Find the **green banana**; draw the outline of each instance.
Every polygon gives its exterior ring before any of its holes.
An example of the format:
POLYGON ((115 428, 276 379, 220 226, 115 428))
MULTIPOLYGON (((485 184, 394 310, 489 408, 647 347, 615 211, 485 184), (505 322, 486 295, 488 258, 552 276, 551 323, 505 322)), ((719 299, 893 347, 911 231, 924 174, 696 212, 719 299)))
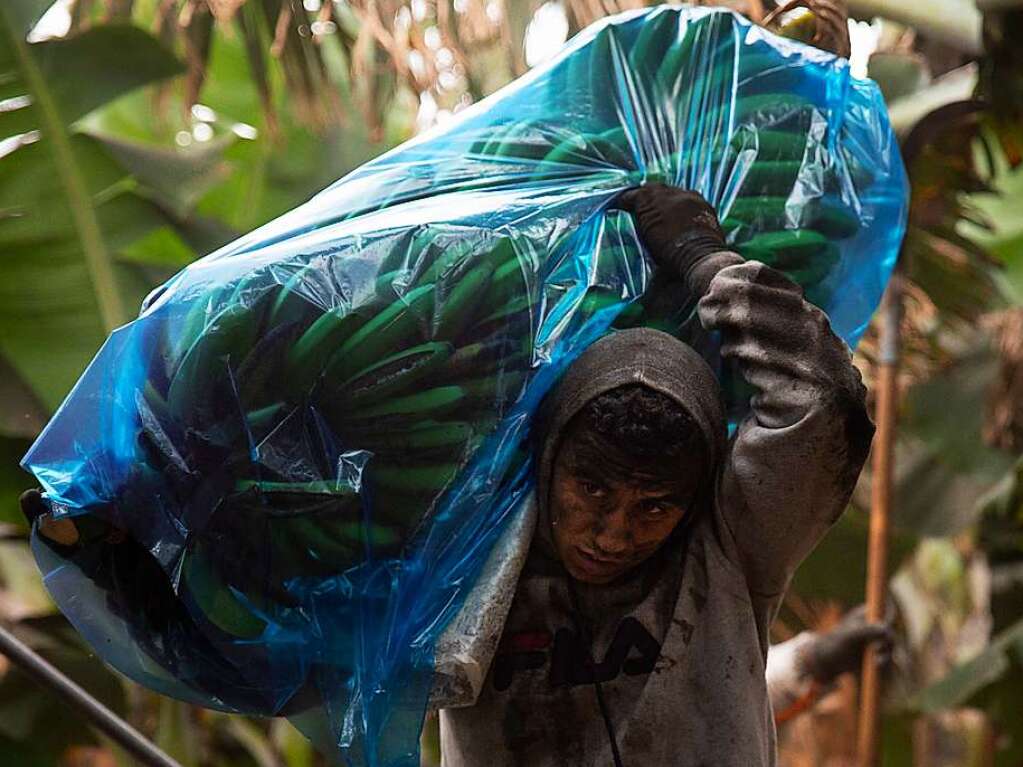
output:
POLYGON ((579 172, 578 166, 587 165, 587 144, 583 137, 578 135, 571 135, 558 143, 544 156, 533 177, 532 181, 542 181, 552 175, 563 175, 567 173, 579 172), (576 166, 571 168, 565 166, 576 166))
POLYGON ((490 263, 498 264, 494 269, 483 305, 488 306, 500 306, 504 303, 516 297, 526 294, 528 289, 524 259, 520 259, 515 252, 510 238, 503 238, 494 249, 487 260, 490 263))
POLYGON ((481 130, 481 135, 475 139, 469 147, 468 154, 473 155, 482 155, 486 154, 484 151, 491 139, 495 130, 499 130, 507 125, 507 123, 490 126, 481 130))
POLYGON ((435 229, 427 224, 411 228, 404 236, 399 237, 382 260, 376 272, 381 275, 393 272, 409 271, 418 258, 429 249, 435 234, 435 229))
POLYGON ((151 380, 147 380, 143 388, 143 398, 151 413, 163 426, 169 423, 171 416, 167 402, 154 385, 151 380))
POLYGON ((480 338, 489 336, 499 330, 508 328, 514 324, 531 320, 534 303, 531 295, 519 295, 492 313, 479 320, 474 326, 474 335, 480 338))
POLYGON ((318 315, 322 310, 300 292, 300 287, 304 282, 309 271, 314 269, 313 264, 307 264, 294 272, 296 273, 283 284, 275 287, 276 296, 272 302, 269 312, 267 326, 271 328, 291 322, 299 322, 309 317, 318 315))
POLYGON ((805 125, 816 108, 811 102, 801 96, 790 93, 770 93, 740 97, 734 102, 736 123, 752 123, 760 127, 774 127, 785 124, 805 125))
POLYGON ((489 157, 493 157, 499 155, 503 141, 517 132, 517 124, 513 122, 497 127, 490 132, 490 137, 482 149, 480 153, 489 157))
POLYGON ((622 310, 617 316, 614 323, 615 328, 629 328, 638 326, 642 324, 645 312, 644 305, 638 300, 631 303, 622 310))
POLYGON ((758 235, 738 247, 739 252, 747 259, 757 260, 786 272, 794 280, 805 286, 812 285, 825 278, 839 258, 838 249, 828 238, 818 232, 810 230, 787 230, 779 232, 766 232, 758 235))
POLYGON ((379 402, 400 393, 409 391, 436 372, 451 356, 453 348, 450 344, 441 342, 431 342, 406 349, 380 360, 338 385, 334 394, 346 408, 354 409, 379 402))
POLYGON ((328 381, 346 380, 357 372, 394 349, 401 349, 407 341, 420 333, 425 318, 429 316, 433 298, 433 284, 427 284, 411 290, 352 333, 342 342, 333 345, 336 350, 327 362, 324 375, 328 381))
POLYGON ((262 407, 272 403, 279 398, 281 389, 280 376, 296 340, 302 333, 302 326, 299 322, 294 321, 276 326, 270 326, 254 345, 233 374, 238 402, 244 411, 262 407))
POLYGON ((217 313, 215 307, 222 306, 220 295, 224 292, 222 288, 206 292, 192 302, 175 334, 170 346, 171 350, 169 358, 178 365, 183 357, 204 332, 208 324, 217 313))
POLYGON ((338 307, 322 314, 303 334, 289 351, 285 363, 285 382, 293 391, 308 392, 312 387, 336 350, 344 345, 357 332, 366 326, 371 318, 362 310, 351 310, 347 307, 338 307))
POLYGON ((461 277, 446 296, 437 296, 433 322, 433 338, 443 340, 454 340, 460 337, 462 333, 473 317, 473 313, 484 297, 491 276, 486 264, 481 264, 461 277))
POLYGON ((417 523, 423 518, 435 499, 436 493, 408 492, 380 483, 372 483, 368 517, 375 521, 385 521, 395 520, 394 524, 413 531, 417 523))
POLYGON ((462 388, 468 401, 478 403, 493 404, 518 397, 526 380, 526 375, 523 371, 505 370, 494 375, 464 382, 462 388))
POLYGON ((394 452, 404 452, 409 455, 438 448, 454 449, 462 447, 472 439, 477 432, 473 425, 464 421, 448 421, 420 420, 406 428, 389 432, 375 425, 365 434, 365 443, 368 448, 394 452))
POLYGON ((649 20, 644 23, 629 50, 628 57, 630 68, 642 77, 649 77, 653 75, 652 69, 656 70, 657 63, 661 62, 672 41, 676 37, 678 28, 677 17, 670 13, 662 13, 657 17, 649 20))
POLYGON ((805 132, 764 129, 753 130, 743 126, 732 135, 724 152, 720 148, 716 148, 712 160, 716 163, 720 162, 727 156, 733 156, 742 152, 751 151, 755 152, 755 162, 776 161, 802 162, 807 150, 807 144, 811 140, 805 132))
POLYGON ((377 462, 370 469, 372 480, 377 486, 385 486, 394 491, 412 494, 424 493, 434 495, 440 492, 454 477, 460 468, 459 464, 454 462, 419 466, 405 466, 377 462))
POLYGON ((271 428, 281 421, 287 406, 282 402, 278 402, 246 413, 246 421, 250 430, 256 434, 266 434, 271 428))
POLYGON ((528 337, 517 341, 500 332, 494 337, 475 342, 457 349, 446 364, 443 373, 448 380, 456 381, 476 375, 486 374, 505 364, 506 360, 521 358, 528 361, 532 345, 528 337))
POLYGON ((761 94, 766 91, 776 93, 789 91, 801 78, 800 68, 781 64, 776 53, 755 53, 744 51, 737 58, 730 55, 722 55, 707 76, 707 81, 735 81, 735 86, 742 97, 761 94))
POLYGON ((542 125, 531 121, 523 121, 516 124, 515 129, 505 136, 497 149, 495 156, 527 162, 539 162, 550 151, 552 138, 542 125))
POLYGON ((616 291, 600 286, 596 286, 588 289, 577 309, 578 314, 585 319, 600 311, 620 305, 624 307, 624 301, 616 291))
POLYGON ((830 244, 828 238, 816 231, 795 229, 760 233, 741 245, 743 254, 750 258, 756 258, 758 254, 764 254, 782 264, 787 265, 815 255, 830 244))
POLYGON ((387 548, 396 546, 402 542, 402 536, 395 528, 377 524, 366 525, 362 523, 346 523, 337 528, 338 535, 343 539, 360 543, 367 542, 372 548, 387 548))
MULTIPOLYGON (((745 227, 763 231, 783 229, 787 227, 787 198, 780 196, 758 196, 736 198, 720 224, 727 233, 745 227)), ((860 226, 855 215, 845 207, 823 200, 805 201, 794 207, 804 227, 813 229, 832 239, 841 239, 854 235, 860 226)))
POLYGON ((403 289, 407 288, 407 281, 401 280, 396 287, 395 282, 400 277, 407 274, 407 270, 397 269, 382 274, 375 279, 374 284, 374 295, 378 298, 385 301, 393 301, 403 294, 403 289))
POLYGON ((412 281, 411 286, 415 289, 424 285, 441 284, 456 279, 458 274, 471 262, 472 251, 476 245, 468 239, 458 240, 442 248, 435 238, 432 249, 439 251, 428 265, 416 265, 423 269, 412 281))
POLYGON ((209 324, 184 355, 172 377, 168 388, 167 401, 170 412, 182 422, 192 422, 203 417, 205 409, 211 405, 212 392, 207 383, 221 378, 229 361, 241 362, 241 358, 249 352, 255 331, 250 307, 235 305, 223 309, 209 324))
POLYGON ((254 490, 260 493, 284 493, 300 495, 326 495, 349 498, 357 496, 356 491, 349 485, 328 480, 324 480, 304 482, 280 482, 257 480, 243 480, 236 481, 235 490, 239 492, 254 490))
POLYGON ((419 420, 437 417, 456 409, 465 396, 461 386, 448 386, 437 387, 414 394, 374 404, 350 415, 350 421, 357 422, 372 419, 399 418, 415 417, 419 420))
POLYGON ((182 570, 182 585, 206 618, 219 629, 232 636, 244 639, 254 639, 262 635, 266 627, 266 623, 255 615, 243 602, 234 595, 229 585, 222 581, 213 568, 207 561, 201 550, 193 550, 186 553, 182 570))
POLYGON ((755 196, 775 196, 788 194, 792 189, 802 168, 802 163, 798 162, 772 161, 762 161, 753 164, 748 168, 739 191, 740 196, 748 197, 755 196))
POLYGON ((365 547, 361 540, 339 534, 329 520, 321 520, 300 516, 271 519, 267 538, 277 555, 271 566, 283 581, 294 575, 327 575, 344 571, 364 558, 365 547))
POLYGON ((592 118, 599 125, 607 124, 615 120, 618 107, 618 96, 615 88, 607 87, 617 76, 614 70, 614 55, 612 49, 613 33, 610 28, 605 28, 594 37, 589 46, 589 55, 588 80, 591 93, 594 97, 590 107, 592 118))
POLYGON ((595 153, 614 166, 626 169, 634 169, 636 165, 624 128, 618 127, 603 132, 591 138, 588 143, 592 146, 595 153))
MULTIPOLYGON (((734 42, 730 38, 728 25, 712 15, 689 23, 685 28, 684 37, 666 50, 655 76, 655 82, 676 103, 681 104, 683 100, 679 91, 685 87, 685 102, 694 91, 689 86, 700 73, 692 71, 692 64, 704 69, 708 64, 734 48, 734 42), (700 56, 692 56, 693 50, 700 45, 700 56)), ((681 109, 688 109, 688 104, 681 109)))
POLYGON ((854 236, 859 231, 860 225, 859 220, 854 213, 844 206, 822 200, 819 204, 811 206, 811 214, 809 218, 808 226, 824 234, 834 241, 854 236))

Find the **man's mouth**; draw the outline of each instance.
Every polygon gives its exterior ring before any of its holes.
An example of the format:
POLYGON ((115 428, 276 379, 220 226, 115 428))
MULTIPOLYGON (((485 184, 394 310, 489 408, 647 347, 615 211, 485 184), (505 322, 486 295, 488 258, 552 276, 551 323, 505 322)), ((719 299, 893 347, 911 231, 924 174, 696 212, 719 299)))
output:
POLYGON ((578 558, 588 572, 595 573, 606 573, 621 569, 625 566, 625 561, 618 559, 604 559, 582 548, 577 546, 576 550, 578 554, 578 558))

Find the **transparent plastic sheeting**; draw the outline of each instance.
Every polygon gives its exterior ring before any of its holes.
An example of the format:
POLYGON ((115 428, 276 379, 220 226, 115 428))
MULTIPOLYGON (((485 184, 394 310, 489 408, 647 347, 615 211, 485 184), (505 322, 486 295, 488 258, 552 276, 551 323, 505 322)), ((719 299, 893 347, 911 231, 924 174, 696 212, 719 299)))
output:
MULTIPOLYGON (((654 325, 698 343, 715 363, 713 339, 701 338, 685 288, 650 271, 630 215, 613 209, 616 194, 655 180, 701 191, 717 207, 730 240, 744 255, 773 264, 800 282, 850 345, 858 340, 886 285, 904 229, 907 189, 896 144, 877 86, 851 77, 846 60, 774 36, 727 11, 664 8, 622 14, 583 31, 559 56, 440 127, 361 167, 292 212, 186 268, 147 298, 139 318, 113 333, 23 462, 43 485, 55 513, 75 516, 82 540, 72 549, 33 539, 47 586, 66 615, 106 662, 148 687, 174 697, 230 711, 287 716, 354 765, 418 765, 418 736, 431 687, 434 642, 463 602, 504 523, 533 488, 528 443, 532 415, 565 366, 612 326, 654 325)), ((748 395, 724 370, 722 384, 735 413, 748 395)))

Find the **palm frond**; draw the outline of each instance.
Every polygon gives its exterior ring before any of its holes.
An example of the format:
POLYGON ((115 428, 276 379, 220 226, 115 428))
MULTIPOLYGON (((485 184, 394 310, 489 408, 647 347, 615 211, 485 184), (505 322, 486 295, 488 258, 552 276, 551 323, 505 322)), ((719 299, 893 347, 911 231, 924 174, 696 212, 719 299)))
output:
POLYGON ((984 117, 985 125, 997 138, 1007 159, 1013 168, 1023 162, 1023 55, 1019 43, 1023 30, 1023 8, 1017 7, 995 8, 985 11, 983 28, 985 53, 981 60, 977 93, 989 106, 984 117))
POLYGON ((1000 360, 998 374, 987 404, 987 416, 984 428, 984 438, 989 445, 1016 454, 1023 452, 1023 308, 1017 307, 988 316, 984 325, 991 331, 1000 360))

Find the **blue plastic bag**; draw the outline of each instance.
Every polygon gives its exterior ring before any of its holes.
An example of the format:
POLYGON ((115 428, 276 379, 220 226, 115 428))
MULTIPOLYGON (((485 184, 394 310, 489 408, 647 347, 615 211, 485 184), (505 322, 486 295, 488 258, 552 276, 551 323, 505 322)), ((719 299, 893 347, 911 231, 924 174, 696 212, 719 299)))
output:
MULTIPOLYGON (((558 57, 440 127, 362 166, 297 209, 183 270, 148 298, 138 319, 113 333, 23 461, 44 487, 54 514, 75 516, 83 540, 74 548, 55 547, 33 534, 33 546, 48 589, 69 619, 105 660, 128 676, 164 694, 231 711, 293 716, 355 765, 418 765, 418 738, 433 676, 433 645, 472 585, 495 540, 533 485, 527 442, 532 415, 561 372, 583 349, 614 326, 651 325, 679 334, 713 355, 713 340, 702 337, 683 287, 652 275, 629 216, 612 208, 622 190, 656 180, 698 190, 714 204, 736 249, 788 272, 829 315, 836 332, 855 345, 880 299, 904 232, 907 190, 897 146, 877 86, 851 77, 845 60, 772 35, 729 11, 661 8, 617 15, 582 32, 558 57)), ((745 394, 721 372, 733 412, 741 412, 745 394)))

